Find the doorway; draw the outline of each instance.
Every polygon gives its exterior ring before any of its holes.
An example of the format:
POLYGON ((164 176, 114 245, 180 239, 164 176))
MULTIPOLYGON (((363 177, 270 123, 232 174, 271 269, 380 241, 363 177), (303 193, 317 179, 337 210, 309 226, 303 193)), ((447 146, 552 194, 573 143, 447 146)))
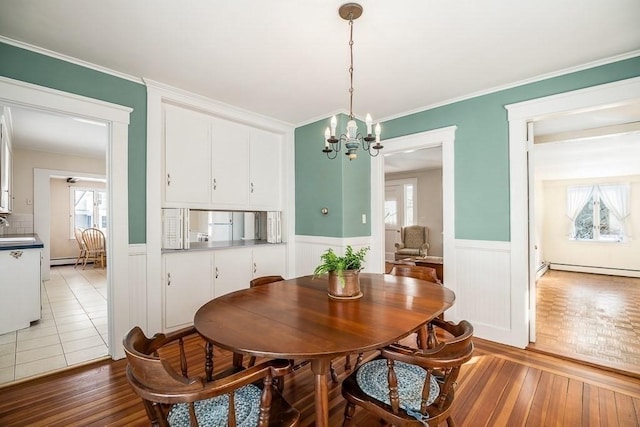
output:
MULTIPOLYGON (((0 78, 0 104, 12 107, 20 107, 53 114, 95 120, 106 124, 107 132, 107 175, 110 181, 107 191, 110 202, 108 210, 108 224, 110 231, 107 241, 107 249, 109 261, 107 266, 108 322, 108 340, 109 354, 115 359, 124 357, 122 348, 116 344, 129 328, 128 245, 128 126, 131 109, 100 101, 6 78, 0 78)), ((50 224, 37 224, 34 217, 34 228, 46 230, 46 235, 40 236, 46 246, 50 224)), ((37 198, 34 191, 34 212, 39 212, 40 206, 35 205, 37 198)))
POLYGON ((390 262, 394 261, 395 244, 400 242, 400 231, 402 227, 415 224, 415 219, 417 216, 417 180, 416 178, 401 180, 385 180, 385 187, 384 217, 385 229, 385 261, 390 262))
POLYGON ((530 349, 595 364, 640 375, 636 331, 640 324, 633 308, 640 297, 640 279, 628 276, 640 276, 639 245, 628 235, 640 225, 630 214, 640 209, 640 102, 621 105, 605 106, 593 111, 568 113, 535 122, 529 162, 533 206, 529 211, 534 247, 530 262, 536 269, 535 315, 531 317, 536 333, 530 337, 530 349))
MULTIPOLYGON (((455 126, 449 127, 386 140, 384 149, 386 156, 413 150, 418 150, 435 147, 441 147, 442 153, 442 230, 443 258, 448 260, 444 265, 444 274, 447 279, 446 286, 456 292, 455 273, 455 258, 454 165, 455 126)), ((388 168, 386 160, 382 155, 372 159, 371 166, 371 210, 372 236, 371 253, 368 263, 368 269, 373 272, 381 273, 385 271, 385 226, 384 213, 385 191, 385 173, 388 168)), ((457 318, 456 307, 455 305, 448 311, 452 319, 457 318)))
POLYGON ((529 124, 553 117, 571 116, 571 112, 580 112, 598 111, 609 106, 617 106, 640 102, 640 77, 622 81, 506 106, 509 113, 509 134, 511 237, 511 289, 512 293, 511 308, 512 313, 526 313, 526 316, 512 316, 512 329, 505 333, 504 342, 522 348, 526 347, 530 340, 535 340, 536 332, 535 316, 536 312, 536 260, 535 215, 530 212, 535 209, 533 183, 530 174, 527 152, 532 150, 532 144, 535 138, 528 132, 529 124))

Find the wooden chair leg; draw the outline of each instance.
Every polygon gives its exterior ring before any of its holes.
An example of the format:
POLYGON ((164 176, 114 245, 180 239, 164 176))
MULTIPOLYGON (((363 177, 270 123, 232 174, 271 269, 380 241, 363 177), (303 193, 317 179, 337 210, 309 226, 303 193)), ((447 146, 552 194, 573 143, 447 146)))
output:
POLYGON ((332 362, 330 362, 330 375, 333 382, 334 383, 338 383, 338 379, 337 374, 334 367, 332 362))
POLYGON ((344 417, 342 427, 348 427, 351 423, 351 421, 355 413, 355 404, 354 404, 347 402, 346 407, 345 405, 344 417))

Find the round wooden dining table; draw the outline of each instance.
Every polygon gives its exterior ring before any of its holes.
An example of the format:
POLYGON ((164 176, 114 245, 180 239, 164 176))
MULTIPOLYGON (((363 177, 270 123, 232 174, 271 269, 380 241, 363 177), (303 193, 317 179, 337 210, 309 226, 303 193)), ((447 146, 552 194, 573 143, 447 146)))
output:
POLYGON ((378 349, 408 336, 453 305, 455 298, 454 293, 441 285, 407 277, 361 273, 360 278, 363 297, 353 300, 336 300, 327 295, 327 276, 316 278, 309 276, 295 278, 234 292, 211 300, 197 311, 194 321, 195 328, 209 343, 234 352, 259 357, 287 359, 309 359, 314 374, 316 426, 328 426, 329 413, 327 380, 331 358, 378 349))

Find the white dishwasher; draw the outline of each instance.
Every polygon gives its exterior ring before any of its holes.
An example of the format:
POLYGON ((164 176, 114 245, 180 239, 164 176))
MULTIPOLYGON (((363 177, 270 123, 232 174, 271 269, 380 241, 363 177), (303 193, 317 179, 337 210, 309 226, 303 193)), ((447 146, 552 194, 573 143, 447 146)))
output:
POLYGON ((41 319, 41 248, 31 249, 10 249, 0 250, 0 334, 2 334, 29 327, 31 322, 41 319))

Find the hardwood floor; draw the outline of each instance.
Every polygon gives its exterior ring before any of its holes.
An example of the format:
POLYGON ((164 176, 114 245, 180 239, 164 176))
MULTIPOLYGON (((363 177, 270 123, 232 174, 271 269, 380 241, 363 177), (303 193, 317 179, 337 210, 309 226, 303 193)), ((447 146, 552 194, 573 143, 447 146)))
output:
MULTIPOLYGON (((640 379, 630 377, 531 352, 476 339, 475 357, 464 366, 459 379, 453 416, 459 426, 542 426, 553 425, 576 426, 640 426, 640 379)), ((129 387, 124 374, 125 360, 105 361, 22 383, 0 388, 0 426, 141 426, 149 424, 140 400, 129 387)), ((314 426, 313 389, 313 378, 308 366, 287 377, 284 396, 302 412, 300 427, 314 426)), ((330 426, 341 426, 344 406, 339 386, 330 382, 330 426)), ((197 338, 186 343, 190 364, 202 372, 203 342, 197 338)), ((360 427, 376 426, 380 423, 358 408, 353 425, 360 427)), ((216 370, 228 367, 231 362, 230 353, 215 349, 216 370)), ((340 380, 344 378, 343 363, 335 361, 340 380)))
POLYGON ((602 366, 609 369, 624 371, 640 378, 640 278, 623 277, 550 270, 537 282, 536 343, 529 346, 531 349, 602 366))

